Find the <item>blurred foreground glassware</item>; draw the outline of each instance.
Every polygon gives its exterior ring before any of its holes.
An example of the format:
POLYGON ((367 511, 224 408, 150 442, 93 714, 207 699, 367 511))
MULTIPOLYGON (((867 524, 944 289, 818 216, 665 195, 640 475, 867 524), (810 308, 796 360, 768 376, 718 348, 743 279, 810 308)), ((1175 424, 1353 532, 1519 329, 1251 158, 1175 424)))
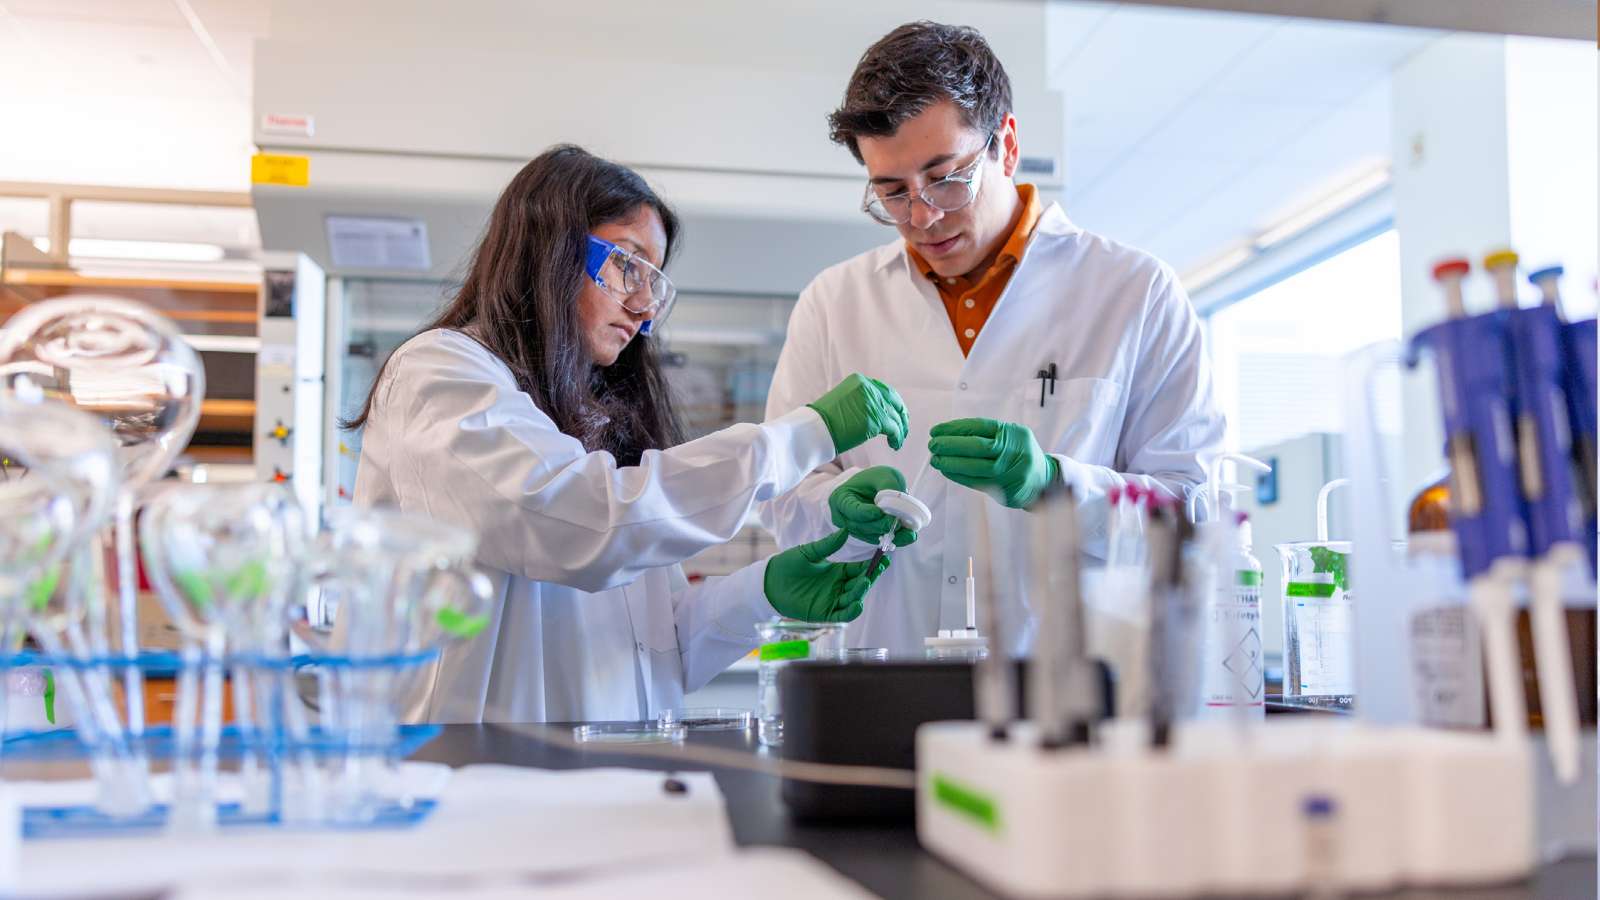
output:
MULTIPOLYGON (((79 734, 93 753, 115 761, 98 764, 101 810, 112 815, 134 815, 150 805, 147 765, 140 746, 132 739, 116 706, 106 627, 105 592, 99 534, 110 513, 119 485, 114 443, 104 427, 91 416, 40 395, 0 391, 0 484, 16 488, 20 497, 50 486, 55 502, 67 504, 71 512, 71 528, 55 536, 56 561, 28 587, 28 601, 18 607, 14 627, 31 635, 45 653, 70 663, 51 672, 79 716, 79 734)), ((14 650, 21 634, 14 632, 5 646, 8 653, 14 650)))
POLYGON ((429 654, 448 641, 469 639, 488 625, 494 586, 472 563, 478 541, 471 531, 398 511, 346 506, 329 511, 326 528, 319 538, 312 575, 313 583, 324 592, 324 602, 335 607, 335 627, 325 651, 338 656, 317 669, 319 709, 323 731, 342 752, 332 776, 330 817, 339 822, 366 822, 391 803, 408 804, 392 752, 401 714, 399 704, 416 678, 430 674, 407 666, 412 657, 429 654))
POLYGON ((76 296, 36 302, 14 315, 0 331, 0 394, 11 393, 28 402, 46 397, 95 415, 110 428, 121 473, 121 491, 116 500, 115 536, 121 652, 131 662, 123 669, 129 732, 137 738, 144 732, 142 674, 132 662, 138 655, 133 517, 139 490, 165 473, 187 444, 198 422, 204 391, 204 373, 199 358, 172 323, 144 304, 111 297, 76 296))
POLYGON ((222 669, 227 664, 241 749, 240 774, 245 814, 265 813, 270 785, 260 756, 266 736, 277 734, 281 704, 274 701, 288 668, 271 664, 287 655, 285 610, 302 585, 308 545, 304 514, 291 492, 282 485, 253 483, 228 485, 174 485, 156 495, 145 509, 140 534, 146 569, 171 620, 185 638, 174 724, 175 748, 171 827, 182 832, 215 828, 217 766, 223 714, 222 669), (203 672, 203 697, 196 682, 203 672), (199 742, 194 739, 198 711, 199 742))

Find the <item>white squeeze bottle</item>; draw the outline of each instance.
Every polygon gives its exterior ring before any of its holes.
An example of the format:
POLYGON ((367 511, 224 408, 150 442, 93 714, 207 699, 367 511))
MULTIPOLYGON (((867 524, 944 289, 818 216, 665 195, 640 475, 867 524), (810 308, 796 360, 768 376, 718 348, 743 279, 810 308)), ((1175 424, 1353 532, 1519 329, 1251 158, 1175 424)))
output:
POLYGON ((1219 474, 1222 461, 1230 458, 1253 468, 1268 470, 1266 464, 1240 454, 1225 454, 1213 463, 1210 483, 1212 521, 1200 524, 1201 544, 1213 567, 1213 588, 1208 605, 1205 643, 1202 717, 1261 720, 1265 717, 1264 661, 1261 634, 1261 592, 1264 567, 1253 552, 1251 527, 1245 514, 1231 509, 1224 495, 1247 488, 1241 485, 1223 485, 1219 474))

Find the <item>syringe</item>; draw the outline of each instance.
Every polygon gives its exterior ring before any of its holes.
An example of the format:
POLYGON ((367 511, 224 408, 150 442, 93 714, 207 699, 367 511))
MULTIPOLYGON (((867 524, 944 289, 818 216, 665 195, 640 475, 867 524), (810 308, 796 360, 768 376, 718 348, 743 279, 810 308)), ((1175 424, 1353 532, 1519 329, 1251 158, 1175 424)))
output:
MULTIPOLYGON (((886 489, 878 492, 874 497, 874 504, 880 509, 899 520, 901 524, 913 531, 920 531, 931 523, 932 515, 928 507, 915 497, 903 491, 886 489)), ((871 558, 866 572, 874 572, 885 555, 895 547, 893 531, 880 536, 877 550, 871 558)))

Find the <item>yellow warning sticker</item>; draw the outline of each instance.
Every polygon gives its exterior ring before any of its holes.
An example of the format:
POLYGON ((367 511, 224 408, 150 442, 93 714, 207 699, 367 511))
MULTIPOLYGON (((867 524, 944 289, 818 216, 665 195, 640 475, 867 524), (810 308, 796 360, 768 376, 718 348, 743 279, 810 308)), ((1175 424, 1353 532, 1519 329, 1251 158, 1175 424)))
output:
POLYGON ((302 187, 309 185, 309 158, 304 156, 260 153, 251 157, 251 181, 255 184, 269 184, 302 187))

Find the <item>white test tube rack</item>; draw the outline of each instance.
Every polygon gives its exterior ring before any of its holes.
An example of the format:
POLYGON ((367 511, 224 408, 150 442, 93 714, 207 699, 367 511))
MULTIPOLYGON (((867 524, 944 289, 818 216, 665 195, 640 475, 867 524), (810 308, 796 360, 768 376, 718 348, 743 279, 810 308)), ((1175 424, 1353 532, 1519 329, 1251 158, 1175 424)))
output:
POLYGON ((1045 750, 1028 723, 1017 723, 1006 741, 995 741, 980 722, 950 722, 925 724, 917 733, 917 831, 922 845, 1002 896, 1021 898, 1247 896, 1319 890, 1378 891, 1408 886, 1461 887, 1511 882, 1527 877, 1536 862, 1529 744, 1480 733, 1370 727, 1353 722, 1296 720, 1255 726, 1246 734, 1228 722, 1176 725, 1170 746, 1151 749, 1141 721, 1104 725, 1101 744, 1045 750))

